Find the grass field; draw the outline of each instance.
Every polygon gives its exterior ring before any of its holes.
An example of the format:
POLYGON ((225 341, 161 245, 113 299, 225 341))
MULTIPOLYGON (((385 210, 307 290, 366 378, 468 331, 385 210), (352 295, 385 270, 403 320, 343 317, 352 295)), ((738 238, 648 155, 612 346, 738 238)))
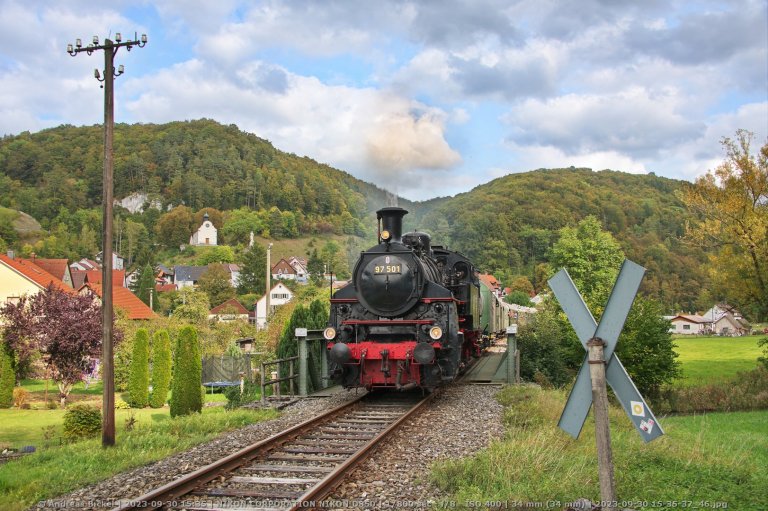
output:
POLYGON ((673 340, 677 346, 675 350, 679 356, 677 360, 682 363, 683 376, 680 383, 687 386, 712 383, 727 380, 737 373, 752 370, 757 366, 757 358, 763 353, 757 342, 766 335, 759 336, 731 337, 704 337, 682 336, 677 337, 673 340))
MULTIPOLYGON (((654 509, 702 508, 727 505, 728 509, 763 510, 768 508, 768 475, 764 469, 768 460, 768 411, 724 413, 660 418, 666 434, 648 445, 643 442, 621 409, 611 408, 611 436, 618 498, 634 509, 654 509)), ((505 406, 506 437, 472 458, 440 462, 433 470, 433 480, 451 495, 447 500, 460 508, 472 501, 515 501, 536 503, 559 502, 561 506, 578 498, 600 501, 593 422, 590 416, 578 440, 574 440, 555 426, 566 399, 563 391, 518 386, 505 389, 499 396, 505 406)))
MULTIPOLYGON (((22 387, 29 392, 28 402, 32 405, 32 409, 0 409, 0 445, 17 448, 27 445, 39 446, 49 442, 45 438, 53 433, 56 439, 61 436, 61 427, 65 410, 61 409, 47 409, 45 405, 45 380, 22 380, 22 387), (50 430, 51 425, 54 429, 50 430)), ((148 424, 170 419, 168 406, 159 409, 116 410, 115 418, 117 431, 132 413, 140 424, 148 424)), ((85 390, 83 383, 78 383, 69 395, 68 402, 88 403, 100 407, 103 389, 100 381, 96 381, 85 390)), ((227 403, 224 394, 206 392, 205 403, 212 405, 227 403)), ((48 382, 48 400, 58 402, 58 390, 54 382, 48 382)), ((121 399, 121 394, 117 393, 116 400, 121 399)))
MULTIPOLYGON (((26 509, 40 500, 54 497, 103 479, 125 470, 152 462, 211 439, 224 432, 278 416, 274 410, 239 410, 227 411, 222 407, 204 408, 203 413, 171 419, 166 409, 164 413, 154 410, 140 410, 135 414, 139 422, 132 431, 126 431, 124 421, 126 411, 118 410, 116 446, 103 449, 100 439, 85 440, 75 443, 49 446, 19 460, 0 465, 0 509, 10 511, 26 509)), ((54 417, 59 411, 28 411, 54 417)), ((27 424, 31 429, 42 426, 37 418, 26 418, 35 421, 34 426, 27 424)), ((7 416, 0 416, 0 423, 5 427, 7 416)), ((3 410, 17 414, 26 412, 3 410)))

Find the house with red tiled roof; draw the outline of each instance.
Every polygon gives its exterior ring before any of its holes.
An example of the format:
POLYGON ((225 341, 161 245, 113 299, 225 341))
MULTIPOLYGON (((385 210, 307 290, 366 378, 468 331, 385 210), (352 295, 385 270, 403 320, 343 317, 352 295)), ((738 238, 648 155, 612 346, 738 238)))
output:
POLYGON ((74 288, 74 286, 70 269, 68 262, 68 259, 60 259, 38 258, 33 255, 33 258, 27 260, 51 274, 69 286, 74 288))
MULTIPOLYGON (((149 307, 127 288, 121 286, 113 285, 113 305, 115 309, 120 309, 124 311, 129 319, 134 320, 152 319, 157 316, 149 307)), ((103 289, 101 284, 91 283, 85 283, 77 292, 81 294, 88 293, 93 293, 98 297, 100 302, 103 295, 103 289)))
POLYGON ((684 334, 686 335, 711 333, 712 323, 710 319, 694 314, 683 314, 681 313, 669 319, 671 323, 670 333, 684 334))
POLYGON ((72 294, 75 290, 53 275, 28 260, 16 258, 11 254, 0 254, 0 305, 18 300, 23 296, 31 296, 51 286, 72 294))
MULTIPOLYGON (((89 270, 84 272, 84 278, 80 286, 87 283, 94 284, 102 284, 102 270, 89 270)), ((113 286, 125 287, 125 270, 113 270, 112 281, 113 286)))
POLYGON ((220 322, 225 322, 239 320, 247 322, 249 318, 249 312, 236 298, 232 298, 215 307, 209 311, 209 321, 214 319, 220 322))

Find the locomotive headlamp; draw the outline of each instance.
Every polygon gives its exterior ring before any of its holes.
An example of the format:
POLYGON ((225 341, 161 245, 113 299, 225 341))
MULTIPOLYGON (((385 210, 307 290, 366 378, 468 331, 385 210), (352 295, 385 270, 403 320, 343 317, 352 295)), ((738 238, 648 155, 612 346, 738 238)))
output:
POLYGON ((438 326, 433 326, 435 327, 430 328, 429 333, 430 338, 434 339, 432 340, 437 340, 441 338, 443 334, 442 328, 438 326))
POLYGON ((383 230, 381 233, 381 239, 384 241, 388 241, 391 237, 391 233, 387 230, 383 230))
POLYGON ((323 335, 326 340, 333 340, 336 336, 336 330, 332 327, 328 327, 323 331, 323 335))

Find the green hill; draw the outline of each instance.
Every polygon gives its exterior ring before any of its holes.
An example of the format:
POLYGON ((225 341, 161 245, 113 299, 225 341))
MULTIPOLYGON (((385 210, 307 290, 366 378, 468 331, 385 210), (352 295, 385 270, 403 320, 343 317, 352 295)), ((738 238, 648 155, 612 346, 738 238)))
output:
MULTIPOLYGON (((143 213, 133 213, 118 207, 115 238, 124 247, 169 245, 154 229, 167 208, 183 204, 195 211, 205 207, 224 211, 224 218, 260 227, 241 227, 238 239, 227 239, 228 228, 222 231, 225 243, 242 243, 249 229, 274 238, 308 239, 314 236, 349 236, 349 255, 374 239, 376 209, 388 205, 390 194, 345 172, 307 158, 280 151, 265 139, 206 119, 164 124, 118 124, 115 129, 115 198, 120 199, 139 192, 162 209, 147 208, 143 213)), ((411 212, 405 219, 405 228, 429 231, 437 242, 461 251, 508 284, 515 275, 526 275, 538 289, 543 288, 549 249, 562 226, 573 225, 587 215, 595 215, 622 244, 627 256, 650 269, 644 284, 645 292, 660 299, 670 309, 701 309, 708 281, 702 269, 704 254, 680 243, 688 213, 675 194, 684 182, 653 176, 573 168, 535 171, 508 175, 456 196, 416 203, 401 199, 398 204, 411 212)), ((0 206, 29 213, 48 234, 34 244, 34 250, 43 257, 92 257, 100 243, 101 215, 102 128, 97 125, 85 127, 66 126, 0 138, 0 206)), ((0 242, 21 250, 25 238, 2 230, 0 242)))
POLYGON ((543 288, 543 269, 537 273, 536 266, 548 262, 548 250, 557 238, 557 230, 565 226, 572 226, 588 215, 595 215, 621 244, 627 256, 649 269, 642 291, 659 299, 669 308, 693 310, 700 308, 701 290, 706 288, 707 278, 701 267, 706 254, 681 242, 689 212, 675 194, 685 182, 649 175, 639 175, 607 170, 596 172, 589 169, 541 169, 524 173, 507 175, 446 200, 439 201, 431 208, 419 211, 418 217, 409 220, 474 260, 484 269, 506 276, 506 284, 514 274, 527 276, 539 289, 543 288))

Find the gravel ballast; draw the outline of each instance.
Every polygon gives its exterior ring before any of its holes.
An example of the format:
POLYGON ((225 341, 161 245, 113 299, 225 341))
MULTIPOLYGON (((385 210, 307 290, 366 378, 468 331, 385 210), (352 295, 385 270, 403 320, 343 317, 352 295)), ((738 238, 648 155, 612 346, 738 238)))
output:
MULTIPOLYGON (((347 475, 344 482, 326 500, 330 507, 348 509, 426 507, 443 497, 429 482, 430 465, 438 460, 459 458, 470 455, 487 446, 489 439, 502 434, 502 406, 494 399, 498 387, 486 386, 454 385, 445 389, 417 416, 408 420, 351 473, 347 475)), ((44 500, 37 508, 79 509, 109 509, 117 500, 135 498, 190 472, 317 415, 355 397, 355 392, 343 392, 328 398, 305 399, 287 407, 280 418, 255 424, 222 435, 215 440, 140 468, 120 474, 57 499, 44 500)))

